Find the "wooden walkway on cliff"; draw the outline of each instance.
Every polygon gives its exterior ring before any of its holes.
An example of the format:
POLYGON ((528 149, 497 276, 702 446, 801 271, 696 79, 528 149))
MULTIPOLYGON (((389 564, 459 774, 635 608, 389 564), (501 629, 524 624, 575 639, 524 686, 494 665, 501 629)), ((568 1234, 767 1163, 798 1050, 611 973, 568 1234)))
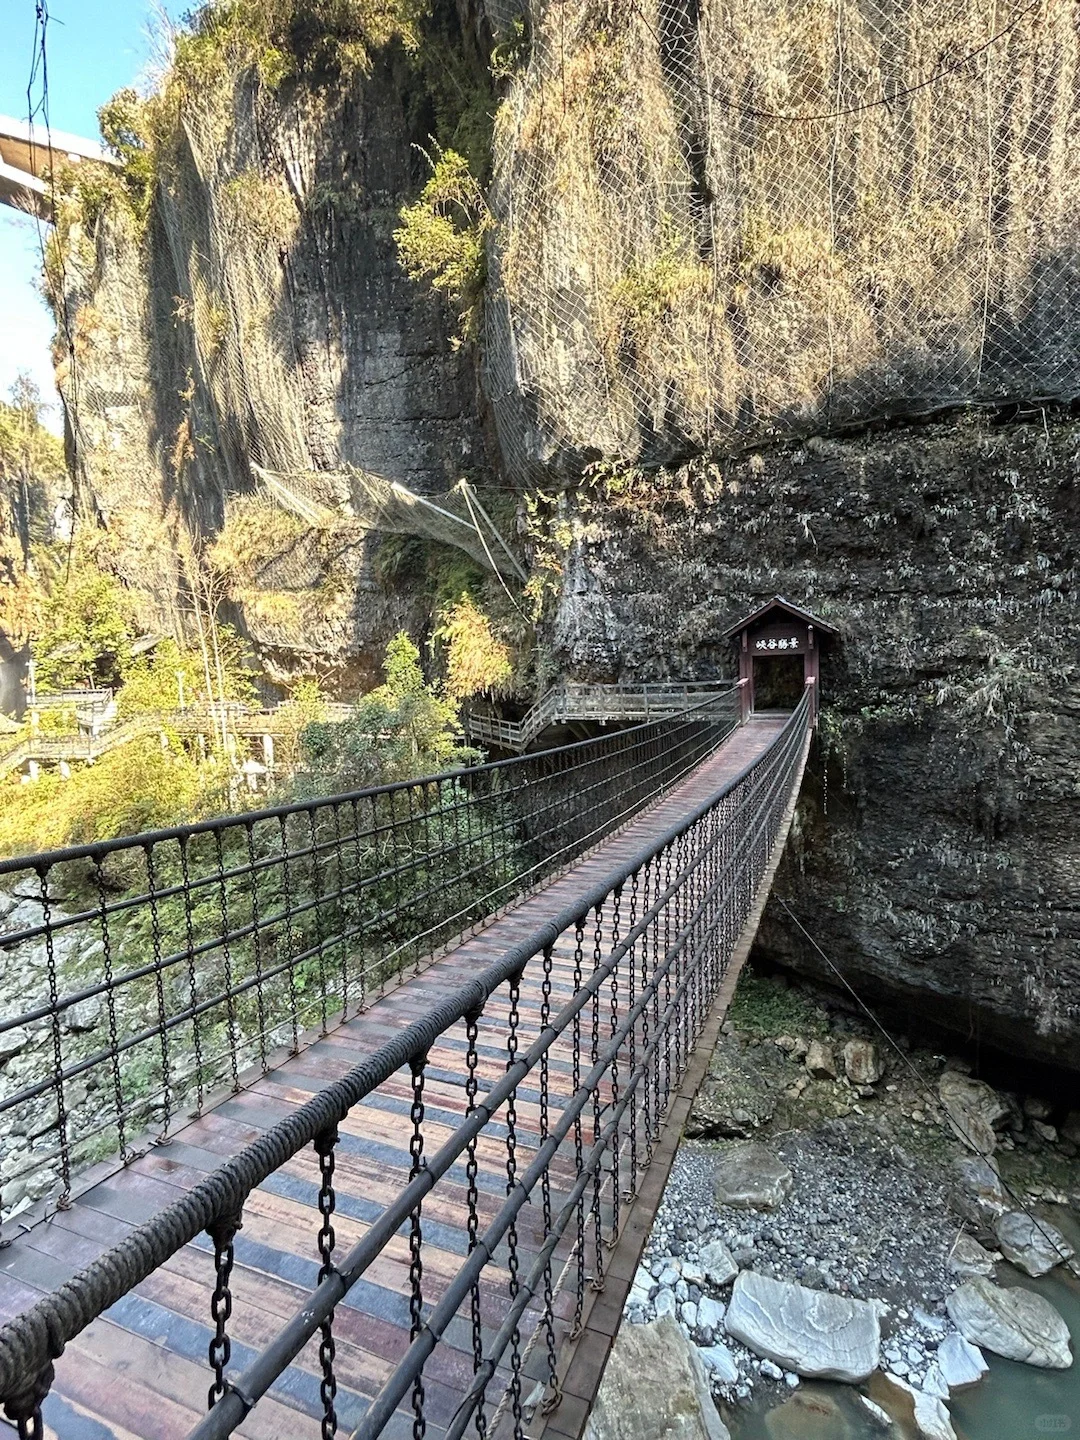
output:
MULTIPOLYGON (((210 1174, 220 1165, 432 1008, 464 981, 578 900, 627 859, 698 811, 774 747, 787 717, 759 717, 745 723, 679 785, 539 891, 325 1036, 309 1036, 300 1053, 268 1071, 241 1076, 243 1087, 27 1230, 0 1252, 0 1317, 14 1318, 210 1174)), ((212 1323, 206 1308, 214 1248, 203 1234, 181 1249, 67 1344, 43 1409, 46 1434, 64 1440, 173 1440, 189 1434, 206 1410, 212 1323)), ((793 783, 781 798, 783 815, 765 872, 719 972, 723 985, 702 1009, 698 1050, 680 1057, 668 1120, 618 1243, 607 1257, 604 1294, 581 1296, 584 1261, 578 1255, 578 1327, 573 1285, 553 1297, 550 1336, 543 1334, 538 1306, 522 1321, 522 1394, 545 1376, 543 1340, 558 1338, 562 1401, 552 1413, 514 1422, 505 1415, 509 1371, 504 1362, 489 1390, 491 1431, 577 1437, 581 1433, 689 1106, 756 924, 791 818, 806 753, 802 739, 793 783)), ((317 1285, 319 1161, 309 1149, 282 1165, 249 1195, 235 1242, 229 1374, 241 1372, 317 1285)), ((337 1308, 334 1319, 337 1426, 350 1434, 410 1345, 410 1259, 408 1228, 403 1226, 337 1308)), ((409 1180, 412 1084, 407 1066, 353 1108, 343 1120, 335 1153, 336 1233, 339 1252, 356 1242, 409 1180)), ((320 1362, 316 1335, 236 1430, 252 1440, 298 1440, 321 1433, 320 1362)), ((423 1299, 429 1312, 470 1249, 467 1169, 459 1165, 430 1193, 423 1210, 423 1299)), ((588 1062, 588 1010, 579 1026, 558 1038, 545 1060, 544 1091, 522 1084, 511 1121, 519 1171, 527 1166, 550 1122, 548 1107, 567 1101, 588 1062)), ((530 964, 521 981, 515 1045, 527 1050, 549 1016, 581 987, 581 927, 564 931, 551 949, 550 974, 530 964)), ((425 1059, 424 1153, 432 1153, 467 1113, 466 1049, 459 1026, 441 1035, 425 1059)), ((423 1374, 423 1434, 441 1440, 475 1375, 472 1336, 459 1316, 431 1357, 423 1374)), ((513 1276, 504 1245, 476 1288, 484 1337, 499 1329, 517 1272, 525 1273, 544 1241, 548 1204, 528 1203, 517 1225, 513 1276)), ((473 1208, 482 1232, 507 1196, 506 1116, 501 1112, 480 1136, 473 1208)), ((481 1093, 507 1071, 508 1012, 493 1004, 479 1020, 476 1048, 481 1093)), ((549 1181, 556 1195, 567 1192, 578 1174, 569 1137, 550 1166, 549 1181)), ((628 985, 602 999, 605 1035, 633 998, 633 964, 628 985)), ((588 1145, 618 1094, 617 1075, 583 1129, 588 1145)), ((571 1268, 576 1247, 569 1233, 556 1253, 556 1275, 571 1268)), ((380 1434, 414 1433, 407 1403, 380 1434)), ((624 895, 623 928, 639 901, 635 876, 633 901, 624 895)), ((594 1057, 598 1002, 592 1006, 594 1057)))

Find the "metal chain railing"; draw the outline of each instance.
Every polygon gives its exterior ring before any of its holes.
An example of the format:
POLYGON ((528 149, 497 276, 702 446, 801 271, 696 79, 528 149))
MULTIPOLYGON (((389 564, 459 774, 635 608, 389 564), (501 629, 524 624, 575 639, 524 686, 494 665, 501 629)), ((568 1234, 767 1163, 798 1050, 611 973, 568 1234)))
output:
POLYGON ((540 1371, 550 1404, 558 1403, 557 1356, 563 1339, 581 1328, 588 1289, 603 1289, 605 1262, 752 909, 801 779, 811 728, 809 693, 765 753, 574 899, 451 994, 436 993, 429 1011, 393 1036, 342 1079, 330 1084, 48 1297, 0 1329, 0 1399, 24 1438, 41 1432, 41 1408, 63 1345, 204 1230, 214 1241, 212 1408, 192 1432, 192 1440, 229 1436, 318 1334, 324 1435, 335 1434, 341 1394, 334 1368, 333 1328, 336 1309, 376 1261, 408 1240, 408 1344, 354 1431, 359 1440, 410 1427, 415 1438, 428 1433, 425 1368, 443 1345, 470 1346, 472 1378, 452 1415, 437 1427, 448 1438, 524 1433, 523 1382, 540 1371), (257 1186, 313 1142, 320 1156, 319 1279, 294 1315, 238 1376, 227 1375, 233 1241, 245 1203, 257 1186), (399 1095, 404 1071, 412 1098, 400 1187, 348 1252, 332 1264, 333 1148, 338 1125, 384 1085, 399 1095), (466 1206, 468 1243, 455 1272, 425 1266, 424 1207, 432 1192, 466 1206), (433 1151, 425 1133, 426 1093, 447 1082, 447 1053, 455 1056, 464 1101, 447 1138, 433 1151), (482 1207, 476 1169, 481 1150, 489 1179, 503 1175, 501 1200, 490 1183, 482 1207), (480 1059, 503 1055, 480 1080, 480 1059))
POLYGON ((65 1205, 78 1170, 119 1150, 122 1157, 166 1133, 175 1116, 201 1108, 214 1087, 238 1088, 248 1066, 268 1067, 274 1052, 296 1051, 305 1029, 321 1030, 359 1011, 385 986, 431 959, 441 947, 561 869, 694 768, 738 723, 738 691, 730 685, 678 715, 549 751, 409 782, 0 863, 0 902, 9 897, 0 937, 9 973, 19 974, 16 1002, 0 1015, 0 1051, 19 1058, 0 1073, 0 1132, 28 1136, 6 1160, 4 1206, 50 1191, 65 1205))

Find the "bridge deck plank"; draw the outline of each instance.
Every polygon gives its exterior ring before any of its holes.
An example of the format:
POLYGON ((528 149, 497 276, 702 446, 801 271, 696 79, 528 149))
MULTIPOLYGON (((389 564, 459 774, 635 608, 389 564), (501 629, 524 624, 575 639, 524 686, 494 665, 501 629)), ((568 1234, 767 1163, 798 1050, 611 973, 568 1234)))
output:
MULTIPOLYGON (((670 793, 557 878, 325 1036, 312 1035, 303 1050, 177 1129, 172 1143, 148 1151, 77 1197, 71 1209, 34 1225, 0 1254, 0 1317, 16 1314, 195 1184, 226 1157, 262 1133, 431 1007, 435 1000, 502 953, 709 796, 767 748, 784 720, 761 717, 734 732, 719 750, 670 793)), ((83 1332, 58 1361, 56 1385, 45 1407, 46 1434, 61 1440, 180 1440, 205 1406, 212 1251, 201 1236, 83 1332)), ((252 1195, 236 1240, 232 1367, 242 1369, 297 1307, 317 1276, 318 1168, 313 1154, 295 1157, 252 1195)), ((399 1234, 342 1303, 335 1326, 340 1433, 348 1434, 408 1343, 408 1239, 399 1234)), ((404 1070, 352 1111, 342 1125, 336 1172, 338 1247, 354 1244, 408 1178, 410 1082, 404 1070)), ((318 1435, 320 1411, 317 1346, 311 1343, 237 1432, 253 1440, 305 1440, 318 1435)), ((467 1251, 466 1172, 456 1165, 425 1203, 425 1300, 437 1299, 467 1251)), ((427 1435, 439 1440, 471 1378, 471 1344, 466 1325, 458 1320, 425 1369, 427 1435)), ((424 1141, 431 1152, 465 1113, 463 1039, 452 1030, 430 1052, 424 1141)), ((506 1195, 505 1146, 480 1139, 479 1210, 481 1225, 493 1218, 506 1195)), ((480 1024, 480 1082, 494 1082, 506 1068, 505 1020, 490 1007, 480 1024)), ((517 1096, 519 1172, 540 1143, 539 1092, 526 1083, 517 1096)), ((499 1256, 481 1286, 482 1323, 493 1333, 505 1313, 507 1273, 499 1256)), ((520 1003, 522 1048, 540 1030, 540 967, 526 969, 520 1003)), ((555 949, 552 982, 555 1007, 573 993, 573 935, 563 935, 555 949)), ((528 1205, 517 1228, 523 1274, 543 1242, 541 1206, 528 1205)), ((568 1038, 550 1055, 551 1096, 570 1096, 573 1059, 568 1038)), ((572 1153, 553 1165, 553 1190, 568 1189, 574 1174, 572 1153)), ((561 1316, 570 1315, 569 1290, 556 1301, 561 1316)), ((412 1426, 401 1416, 402 1437, 412 1426)))

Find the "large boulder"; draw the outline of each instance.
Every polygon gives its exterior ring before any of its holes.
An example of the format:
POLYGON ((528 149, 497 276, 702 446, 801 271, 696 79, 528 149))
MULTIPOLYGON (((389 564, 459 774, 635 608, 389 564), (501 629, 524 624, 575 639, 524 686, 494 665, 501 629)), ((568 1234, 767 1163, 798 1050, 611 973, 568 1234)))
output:
POLYGON ((991 1154, 997 1146, 996 1126, 1009 1118, 1009 1107, 997 1093, 984 1082, 947 1069, 940 1077, 938 1088, 939 1096, 948 1116, 961 1139, 982 1155, 991 1154))
POLYGON ((717 1239, 703 1246, 699 1254, 699 1266, 705 1286, 719 1290, 734 1280, 739 1272, 739 1268, 726 1244, 721 1240, 717 1239))
POLYGON ((791 1172, 766 1146, 752 1142, 735 1147, 724 1154, 716 1167, 714 1182, 715 1199, 719 1205, 760 1210, 771 1210, 779 1206, 791 1191, 793 1180, 791 1172))
POLYGON ((969 1235, 961 1232, 957 1237, 950 1251, 946 1261, 948 1268, 962 1279, 978 1276, 989 1276, 993 1274, 995 1263, 994 1256, 969 1235))
POLYGON ((1003 1289, 984 1278, 976 1278, 961 1286, 946 1299, 949 1316, 967 1341, 1006 1358, 1049 1369, 1067 1369, 1073 1364, 1068 1326, 1057 1310, 1044 1297, 1022 1288, 1003 1289))
POLYGON ((906 1402, 911 1404, 913 1426, 920 1440, 957 1440, 948 1409, 941 1398, 914 1387, 904 1379, 889 1372, 885 1378, 889 1385, 900 1391, 906 1402))
POLYGON ((711 1058, 709 1072, 694 1101, 684 1132, 691 1138, 720 1139, 749 1139, 775 1116, 784 1087, 797 1072, 787 1055, 772 1045, 748 1046, 735 1034, 721 1038, 711 1058))
POLYGON ((1057 1265, 1073 1258, 1075 1251, 1059 1230, 1047 1221, 1021 1211, 1009 1211, 998 1217, 994 1227, 999 1245, 1006 1258, 1033 1277, 1038 1277, 1047 1273, 1057 1265))
POLYGON ((878 1312, 873 1305, 744 1271, 737 1278, 724 1322, 728 1332, 758 1354, 805 1377, 860 1383, 877 1368, 880 1357, 880 1326, 878 1312))
POLYGON ((664 1318, 646 1326, 622 1325, 611 1354, 585 1430, 585 1440, 730 1440, 730 1435, 714 1406, 703 1362, 674 1319, 664 1318))
POLYGON ((804 1063, 807 1070, 812 1076, 823 1079, 828 1078, 836 1079, 837 1075, 836 1063, 833 1050, 827 1043, 818 1040, 814 1040, 810 1043, 804 1063))

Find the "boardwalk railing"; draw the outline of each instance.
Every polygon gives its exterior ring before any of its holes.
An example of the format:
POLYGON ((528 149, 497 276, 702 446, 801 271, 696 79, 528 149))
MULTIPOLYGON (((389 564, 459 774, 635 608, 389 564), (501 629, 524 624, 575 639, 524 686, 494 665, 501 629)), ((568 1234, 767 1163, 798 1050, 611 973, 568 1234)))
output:
MULTIPOLYGON (((406 1252, 411 1341, 359 1421, 359 1440, 411 1430, 416 1438, 430 1432, 426 1386, 435 1387, 441 1365, 471 1365, 472 1379, 456 1412, 430 1427, 446 1437, 524 1435, 525 1384, 544 1381, 548 1406, 558 1404, 557 1364, 560 1341, 580 1327, 589 1289, 603 1288, 606 1258, 663 1127, 667 1110, 759 892, 805 764, 811 721, 808 694, 764 755, 551 919, 326 1088, 33 1308, 0 1328, 0 1396, 23 1437, 38 1435, 55 1359, 69 1340, 204 1230, 211 1236, 209 1412, 191 1433, 198 1440, 230 1435, 304 1350, 321 1375, 324 1438, 338 1429, 334 1315, 374 1262, 406 1252), (311 1145, 318 1159, 320 1223, 311 1243, 321 1262, 317 1284, 294 1315, 238 1377, 230 1373, 234 1238, 254 1188, 311 1145), (409 1104, 407 1180, 347 1254, 335 1250, 335 1162, 339 1131, 352 1109, 383 1086, 401 1089, 403 1072, 409 1104), (451 1275, 444 1264, 425 1266, 426 1237, 448 1192, 467 1208, 467 1246, 451 1275), (464 1055, 465 1090, 451 1102, 430 1051, 443 1044, 464 1055), (476 1182, 481 1150, 487 1167, 500 1156, 506 1183, 498 1196, 476 1182)), ((635 745, 669 744, 672 722, 639 731, 635 745)))
MULTIPOLYGON (((65 736, 31 735, 0 754, 0 779, 32 760, 44 763, 93 763, 108 753, 137 739, 167 731, 183 735, 219 735, 224 727, 227 736, 274 736, 296 725, 296 713, 286 702, 271 709, 253 709, 241 703, 200 702, 175 711, 141 714, 93 733, 85 731, 65 736)), ((355 705, 328 703, 323 706, 323 719, 335 722, 346 721, 357 713, 355 705)), ((37 708, 46 708, 46 703, 66 697, 45 697, 37 702, 37 708)))
POLYGON ((685 775, 718 746, 738 722, 737 692, 729 689, 677 716, 586 742, 428 778, 0 863, 0 953, 0 1057, 0 1152, 4 1159, 6 1211, 51 1191, 65 1204, 76 1175, 90 1163, 166 1135, 179 1113, 199 1112, 209 1091, 224 1084, 236 1089, 245 1067, 268 1068, 275 1052, 298 1049, 302 1030, 327 1027, 364 1008, 371 995, 577 857, 685 775))
POLYGON ((636 685, 593 684, 564 681, 552 687, 518 722, 475 713, 466 714, 464 722, 470 737, 479 743, 519 752, 524 750, 549 726, 570 720, 645 721, 684 711, 712 696, 728 692, 730 681, 686 683, 670 682, 636 685))

